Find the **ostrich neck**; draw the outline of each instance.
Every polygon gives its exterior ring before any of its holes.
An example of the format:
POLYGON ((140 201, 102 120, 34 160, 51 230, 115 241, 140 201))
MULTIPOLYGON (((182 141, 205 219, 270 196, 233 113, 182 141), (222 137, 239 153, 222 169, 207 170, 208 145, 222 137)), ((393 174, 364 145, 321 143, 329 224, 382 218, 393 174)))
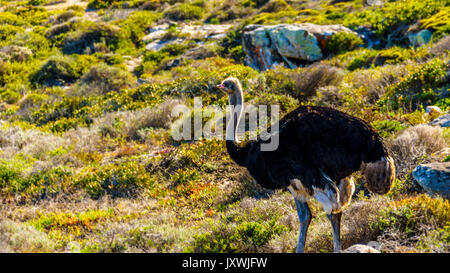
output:
POLYGON ((246 149, 239 147, 236 143, 237 135, 237 131, 243 110, 244 105, 243 100, 243 92, 239 89, 233 94, 229 95, 229 102, 232 107, 230 115, 230 119, 227 125, 226 132, 226 144, 227 150, 232 160, 238 164, 244 167, 247 158, 246 149))
POLYGON ((241 90, 239 90, 229 96, 229 102, 232 107, 231 108, 230 119, 227 125, 226 132, 226 140, 230 140, 234 142, 237 142, 237 131, 243 110, 244 105, 243 102, 243 95, 241 90))

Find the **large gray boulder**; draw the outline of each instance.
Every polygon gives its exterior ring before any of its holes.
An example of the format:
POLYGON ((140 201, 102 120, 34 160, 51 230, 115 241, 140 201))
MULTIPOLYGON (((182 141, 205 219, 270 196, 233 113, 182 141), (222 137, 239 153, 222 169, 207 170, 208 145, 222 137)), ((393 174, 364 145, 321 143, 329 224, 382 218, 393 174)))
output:
POLYGON ((408 33, 408 38, 410 42, 411 45, 416 46, 421 46, 425 44, 428 44, 431 39, 432 35, 432 33, 430 30, 426 29, 416 32, 412 32, 408 33))
POLYGON ((430 122, 429 125, 435 126, 446 127, 450 127, 450 114, 447 114, 443 115, 430 122))
POLYGON ((322 59, 326 54, 326 42, 329 38, 337 33, 342 32, 354 33, 351 30, 340 25, 318 25, 307 23, 302 24, 284 24, 268 26, 256 25, 248 25, 243 30, 243 48, 246 55, 245 61, 247 65, 260 70, 265 70, 270 68, 274 65, 283 63, 292 68, 303 62, 310 62, 322 59))
MULTIPOLYGON (((201 39, 218 40, 224 37, 229 30, 234 26, 226 23, 222 25, 183 25, 176 28, 177 35, 184 36, 188 39, 201 39)), ((154 41, 164 38, 169 30, 170 24, 166 23, 154 27, 149 30, 150 33, 142 38, 143 43, 148 43, 154 41)))
POLYGON ((432 194, 437 194, 442 196, 446 198, 450 198, 450 162, 432 162, 434 163, 423 164, 419 165, 414 169, 412 173, 415 180, 428 192, 432 194))

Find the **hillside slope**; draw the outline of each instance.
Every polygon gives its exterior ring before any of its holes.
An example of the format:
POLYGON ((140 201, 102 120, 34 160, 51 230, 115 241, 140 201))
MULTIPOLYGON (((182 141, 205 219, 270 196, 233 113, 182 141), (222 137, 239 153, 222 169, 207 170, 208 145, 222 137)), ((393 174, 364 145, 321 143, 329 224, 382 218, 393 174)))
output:
MULTIPOLYGON (((352 204, 343 213, 342 248, 377 241, 382 252, 450 252, 450 202, 438 196, 428 196, 411 175, 418 164, 430 162, 449 162, 450 128, 427 125, 438 117, 444 117, 450 108, 449 86, 450 72, 450 1, 413 0, 389 1, 206 0, 188 1, 169 0, 93 1, 38 0, 20 1, 0 0, 0 252, 294 252, 297 238, 298 224, 294 201, 288 192, 266 190, 257 185, 245 170, 230 161, 223 140, 205 138, 193 141, 176 141, 170 133, 176 119, 170 115, 177 104, 194 105, 194 97, 201 97, 205 114, 207 105, 217 105, 224 110, 229 100, 215 86, 228 76, 239 77, 245 90, 246 103, 257 105, 279 104, 282 116, 300 105, 329 106, 366 120, 382 135, 395 160, 397 179, 391 192, 384 196, 373 195, 365 188, 361 174, 354 174, 357 185, 352 204), (251 25, 303 24, 342 25, 357 34, 337 35, 326 43, 326 53, 319 60, 300 62, 283 61, 262 72, 248 62, 247 50, 243 45, 243 28, 251 25)), ((326 216, 316 201, 311 201, 313 218, 306 242, 306 252, 332 252, 331 230, 326 216)))

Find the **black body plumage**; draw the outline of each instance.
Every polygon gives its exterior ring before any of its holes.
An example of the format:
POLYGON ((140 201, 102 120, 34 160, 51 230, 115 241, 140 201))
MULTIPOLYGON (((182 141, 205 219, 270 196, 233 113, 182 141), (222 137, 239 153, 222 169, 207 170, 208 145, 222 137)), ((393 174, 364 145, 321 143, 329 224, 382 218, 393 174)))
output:
POLYGON ((227 149, 230 156, 236 163, 247 168, 249 172, 261 186, 270 189, 285 188, 290 185, 292 179, 299 179, 308 192, 312 192, 313 187, 324 189, 328 185, 335 189, 337 182, 360 169, 362 163, 375 162, 388 155, 381 138, 368 123, 358 118, 353 117, 337 110, 325 107, 302 106, 283 117, 279 122, 279 148, 273 151, 261 151, 260 146, 263 140, 250 141, 240 148, 232 141, 226 141, 227 149))

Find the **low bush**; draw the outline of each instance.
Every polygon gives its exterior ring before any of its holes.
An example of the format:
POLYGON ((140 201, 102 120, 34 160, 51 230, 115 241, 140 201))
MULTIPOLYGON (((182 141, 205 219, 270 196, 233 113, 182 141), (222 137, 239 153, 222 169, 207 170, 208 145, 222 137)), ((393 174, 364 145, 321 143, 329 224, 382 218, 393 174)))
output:
POLYGON ((107 24, 103 23, 97 24, 92 24, 88 26, 74 32, 69 33, 67 37, 64 39, 63 52, 66 54, 71 54, 76 53, 81 54, 87 51, 88 53, 95 52, 95 43, 104 43, 108 50, 114 51, 119 48, 119 44, 124 37, 121 33, 119 28, 111 26, 107 24))
POLYGON ((85 190, 92 198, 99 198, 105 195, 109 195, 113 197, 126 197, 135 196, 141 193, 143 189, 147 189, 151 187, 152 181, 150 174, 145 170, 145 166, 135 161, 127 161, 129 162, 113 163, 101 166, 90 166, 82 170, 77 176, 75 186, 78 186, 85 190))
POLYGON ((10 46, 1 47, 0 50, 0 60, 5 62, 6 61, 25 62, 33 56, 33 52, 29 49, 28 48, 14 45, 8 45, 10 46))
POLYGON ((155 22, 159 15, 153 12, 147 11, 135 11, 129 15, 126 19, 122 20, 117 23, 121 28, 121 32, 122 32, 124 36, 128 37, 137 47, 142 43, 141 38, 145 35, 148 28, 155 22))
POLYGON ((12 39, 12 38, 16 36, 16 34, 20 33, 25 31, 25 29, 19 26, 10 25, 6 24, 0 24, 0 42, 5 42, 12 39))
POLYGON ((439 93, 438 88, 446 86, 445 80, 447 63, 446 65, 441 59, 434 59, 416 68, 414 72, 407 75, 387 90, 386 95, 378 101, 382 105, 387 105, 395 109, 401 108, 410 112, 427 105, 433 105, 438 102, 441 97, 439 93))
POLYGON ((269 2, 269 0, 245 0, 241 2, 244 7, 250 7, 259 8, 269 2))
POLYGON ((286 231, 286 227, 277 223, 274 219, 265 223, 253 222, 243 222, 237 226, 232 224, 220 223, 218 225, 214 225, 211 232, 194 235, 194 242, 192 248, 193 251, 199 253, 226 253, 249 252, 255 252, 270 241, 273 237, 286 231))
MULTIPOLYGON (((379 218, 370 225, 372 229, 378 232, 383 239, 383 241, 387 241, 391 240, 396 241, 398 245, 414 246, 418 244, 423 246, 426 241, 423 240, 427 234, 429 229, 438 230, 447 227, 450 220, 450 203, 446 200, 439 198, 433 198, 426 195, 420 195, 418 196, 392 202, 387 208, 380 212, 379 218), (395 235, 400 233, 401 236, 395 235)), ((440 237, 444 240, 438 243, 448 246, 449 241, 447 237, 440 237)), ((396 249, 389 249, 392 251, 399 251, 396 249)))
POLYGON ((357 48, 363 44, 363 40, 356 35, 357 34, 344 32, 340 32, 331 36, 331 38, 327 41, 326 46, 327 49, 330 54, 339 54, 344 52, 353 50, 357 48))
POLYGON ((42 85, 42 84, 49 85, 62 85, 75 82, 76 80, 80 78, 87 69, 96 62, 96 59, 97 58, 85 55, 77 56, 63 56, 59 55, 50 57, 47 62, 43 64, 39 70, 31 77, 31 82, 42 85))
POLYGON ((434 30, 433 31, 433 39, 437 40, 438 39, 446 35, 450 34, 450 7, 445 7, 437 13, 430 17, 420 20, 420 22, 421 28, 434 30))
POLYGON ((20 100, 21 96, 21 94, 17 92, 11 90, 7 90, 5 91, 0 91, 0 95, 3 101, 4 101, 7 103, 11 104, 15 103, 20 100))
POLYGON ((72 89, 69 93, 70 96, 94 96, 103 95, 110 92, 117 92, 122 89, 132 87, 136 82, 136 78, 128 72, 116 67, 111 66, 101 63, 90 68, 80 79, 72 89))
POLYGON ((111 6, 116 1, 110 0, 93 0, 88 3, 88 8, 94 9, 98 9, 107 8, 111 6))
POLYGON ((396 120, 377 120, 371 123, 371 124, 381 136, 385 138, 402 130, 406 128, 406 126, 400 122, 396 120))
POLYGON ((307 68, 291 70, 282 68, 275 70, 268 70, 265 74, 267 87, 274 93, 288 94, 300 100, 301 101, 313 96, 316 94, 318 88, 331 85, 338 85, 344 76, 338 68, 325 64, 320 64, 314 65, 307 68))
POLYGON ((163 16, 166 18, 177 21, 192 20, 201 19, 203 16, 204 11, 201 7, 189 4, 175 4, 164 12, 163 16))
POLYGON ((393 139, 388 142, 388 146, 390 149, 396 165, 397 177, 401 179, 421 162, 426 156, 430 156, 434 153, 439 151, 446 147, 447 145, 443 136, 443 132, 441 128, 420 124, 406 129, 393 139))

